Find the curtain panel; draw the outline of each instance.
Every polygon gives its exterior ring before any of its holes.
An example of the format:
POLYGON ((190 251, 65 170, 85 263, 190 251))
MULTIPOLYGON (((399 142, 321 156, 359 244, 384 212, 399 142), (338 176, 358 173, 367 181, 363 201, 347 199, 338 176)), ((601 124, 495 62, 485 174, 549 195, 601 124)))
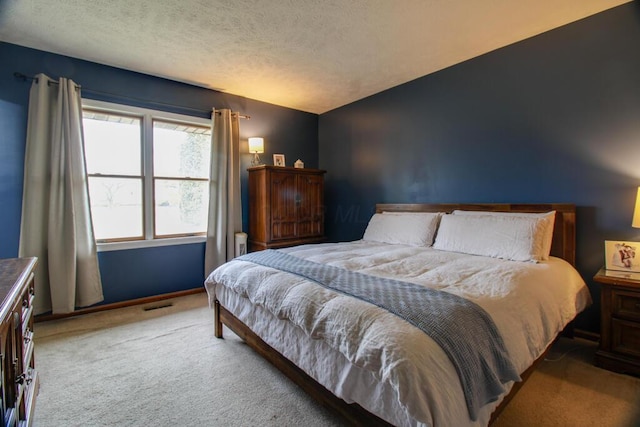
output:
POLYGON ((30 92, 24 172, 24 182, 19 257, 37 256, 39 260, 35 276, 36 295, 35 314, 51 311, 55 314, 73 312, 76 307, 85 307, 103 300, 102 286, 99 271, 96 246, 92 226, 85 164, 80 87, 71 80, 63 78, 56 82, 42 73, 35 77, 30 92))
POLYGON ((237 114, 228 109, 221 109, 212 111, 212 142, 210 176, 210 189, 207 233, 205 251, 205 278, 215 269, 233 258, 235 249, 235 232, 242 232, 242 221, 240 175, 239 128, 239 119, 237 114))

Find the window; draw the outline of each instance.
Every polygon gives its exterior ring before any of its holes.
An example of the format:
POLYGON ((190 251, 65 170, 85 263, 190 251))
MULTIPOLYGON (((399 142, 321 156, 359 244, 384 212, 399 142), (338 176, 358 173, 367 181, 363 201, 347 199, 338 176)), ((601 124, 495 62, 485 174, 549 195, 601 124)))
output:
POLYGON ((193 241, 192 236, 202 236, 206 233, 208 206, 211 126, 208 120, 195 117, 184 116, 120 105, 83 100, 83 124, 87 170, 94 231, 97 242, 114 248, 148 246, 156 244, 172 244, 193 241), (112 245, 117 242, 139 242, 133 245, 112 245))

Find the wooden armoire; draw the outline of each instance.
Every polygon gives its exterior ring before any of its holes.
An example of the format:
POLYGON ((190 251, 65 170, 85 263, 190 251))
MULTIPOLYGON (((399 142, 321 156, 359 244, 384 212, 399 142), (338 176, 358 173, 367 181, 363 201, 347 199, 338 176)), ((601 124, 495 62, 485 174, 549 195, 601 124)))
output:
POLYGON ((308 243, 317 243, 324 240, 324 175, 326 171, 322 170, 262 165, 249 168, 249 251, 256 251, 271 248, 279 248, 308 243))

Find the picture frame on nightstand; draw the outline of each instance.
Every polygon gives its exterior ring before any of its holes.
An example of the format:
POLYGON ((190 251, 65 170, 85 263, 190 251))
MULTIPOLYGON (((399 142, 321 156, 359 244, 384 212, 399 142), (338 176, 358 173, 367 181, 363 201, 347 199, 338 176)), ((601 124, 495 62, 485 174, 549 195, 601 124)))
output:
POLYGON ((616 271, 628 273, 636 273, 640 274, 640 242, 618 241, 605 241, 605 269, 608 271, 616 271))

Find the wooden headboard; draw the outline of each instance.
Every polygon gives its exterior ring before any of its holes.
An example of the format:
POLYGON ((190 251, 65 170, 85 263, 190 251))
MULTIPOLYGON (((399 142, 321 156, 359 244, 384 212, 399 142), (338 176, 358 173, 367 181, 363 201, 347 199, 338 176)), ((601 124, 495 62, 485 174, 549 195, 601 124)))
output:
POLYGON ((465 210, 499 212, 513 212, 540 213, 555 210, 556 214, 551 252, 551 255, 564 259, 575 267, 575 205, 571 204, 376 204, 376 212, 380 213, 384 211, 391 212, 444 212, 449 213, 455 210, 465 210))

